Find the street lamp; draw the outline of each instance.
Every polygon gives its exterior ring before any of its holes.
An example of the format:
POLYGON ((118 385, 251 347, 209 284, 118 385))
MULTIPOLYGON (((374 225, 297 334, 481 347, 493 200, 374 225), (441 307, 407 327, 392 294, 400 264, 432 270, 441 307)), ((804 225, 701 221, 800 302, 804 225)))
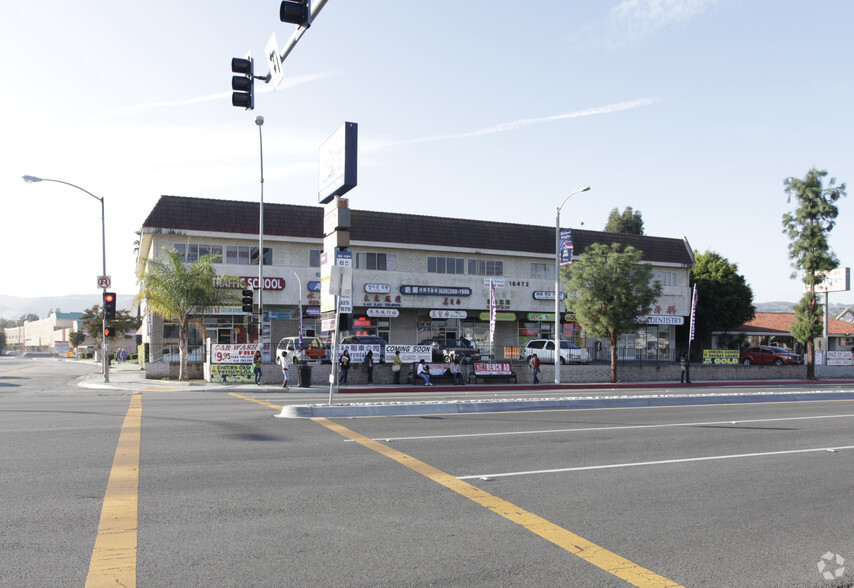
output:
MULTIPOLYGON (((27 183, 32 183, 45 181, 58 183, 70 186, 84 192, 99 201, 101 205, 102 245, 102 276, 106 276, 105 222, 104 211, 104 199, 95 195, 81 187, 71 183, 59 180, 43 178, 29 175, 25 175, 21 177, 27 183)), ((106 316, 102 307, 102 353, 104 381, 109 383, 109 363, 107 355, 106 326, 106 316)), ((106 294, 106 284, 103 289, 103 293, 106 294)))
POLYGON ((556 209, 555 240, 555 309, 554 323, 555 355, 554 357, 555 384, 561 384, 560 355, 560 315, 559 311, 560 293, 560 252, 560 213, 562 208, 569 198, 575 194, 590 190, 589 186, 585 185, 577 190, 569 194, 556 209))
POLYGON ((258 127, 259 131, 260 167, 260 186, 259 241, 259 253, 258 257, 259 269, 259 310, 258 337, 259 349, 263 355, 264 351, 263 334, 263 291, 264 281, 263 277, 264 245, 263 235, 264 229, 264 200, 263 196, 264 192, 263 159, 263 147, 262 126, 264 122, 263 116, 257 116, 255 122, 258 127))

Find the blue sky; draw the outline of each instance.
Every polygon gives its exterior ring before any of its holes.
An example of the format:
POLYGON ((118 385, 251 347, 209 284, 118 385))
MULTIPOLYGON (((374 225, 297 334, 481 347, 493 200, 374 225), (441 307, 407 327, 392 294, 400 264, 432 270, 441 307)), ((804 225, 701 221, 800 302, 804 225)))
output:
MULTIPOLYGON (((854 3, 840 0, 792 1, 678 0, 417 2, 409 0, 330 0, 284 64, 285 84, 276 92, 260 84, 252 113, 230 106, 230 59, 251 52, 257 59, 256 74, 265 75, 264 47, 273 32, 282 47, 294 28, 278 21, 279 2, 126 2, 86 0, 76 3, 34 0, 7 4, 0 28, 4 90, 0 96, 3 283, 0 294, 51 295, 96 293, 101 261, 99 203, 85 194, 60 184, 24 184, 23 174, 70 181, 106 199, 107 270, 118 293, 135 293, 134 235, 161 194, 257 201, 260 193, 257 115, 264 116, 265 202, 317 205, 317 148, 344 120, 359 123, 359 185, 348 194, 353 208, 554 226, 555 209, 568 193, 587 183, 591 191, 573 196, 562 209, 562 226, 602 231, 612 208, 641 210, 647 235, 687 238, 696 251, 714 250, 736 264, 753 289, 756 302, 798 299, 802 285, 793 279, 780 217, 788 210, 783 179, 804 176, 813 165, 850 185, 854 178, 854 158, 851 150, 854 42, 842 25, 854 21, 854 3)), ((840 215, 830 241, 843 266, 854 266, 854 195, 839 201, 840 215)), ((832 293, 830 302, 854 304, 854 293, 832 293)))

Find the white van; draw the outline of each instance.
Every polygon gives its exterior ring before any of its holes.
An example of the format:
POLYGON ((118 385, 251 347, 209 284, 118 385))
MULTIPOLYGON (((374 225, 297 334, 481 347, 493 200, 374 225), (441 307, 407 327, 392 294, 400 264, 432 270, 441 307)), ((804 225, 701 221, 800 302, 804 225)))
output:
POLYGON ((329 363, 329 353, 325 344, 321 339, 314 337, 303 337, 302 342, 302 350, 298 349, 299 345, 299 337, 286 337, 281 339, 277 346, 276 354, 276 358, 280 357, 282 351, 288 351, 288 357, 293 364, 314 362, 329 363))

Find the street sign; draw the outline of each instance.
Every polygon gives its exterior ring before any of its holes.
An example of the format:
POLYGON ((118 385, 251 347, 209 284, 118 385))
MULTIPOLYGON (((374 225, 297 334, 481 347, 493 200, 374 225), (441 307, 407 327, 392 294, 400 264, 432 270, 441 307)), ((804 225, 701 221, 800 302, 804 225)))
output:
POLYGON ((111 287, 111 276, 98 276, 97 281, 98 286, 97 287, 102 289, 106 289, 111 287))
POLYGON ((265 48, 265 51, 267 58, 271 76, 271 80, 274 90, 277 90, 282 84, 284 77, 281 58, 279 52, 275 33, 273 33, 270 38, 265 48))

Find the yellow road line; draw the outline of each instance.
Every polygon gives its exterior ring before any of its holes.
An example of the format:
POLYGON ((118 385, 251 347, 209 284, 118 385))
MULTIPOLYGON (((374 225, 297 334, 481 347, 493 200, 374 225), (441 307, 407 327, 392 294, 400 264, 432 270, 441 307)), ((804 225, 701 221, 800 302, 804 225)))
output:
POLYGON ((122 586, 128 588, 136 587, 139 458, 141 435, 142 394, 134 394, 131 399, 130 406, 123 423, 105 494, 99 525, 86 582, 86 588, 122 586))
POLYGON ((227 393, 237 398, 238 398, 259 404, 274 409, 281 410, 284 408, 280 405, 277 405, 260 400, 232 392, 227 393))
POLYGON ((607 572, 635 586, 642 587, 676 587, 680 585, 583 538, 539 516, 525 510, 406 454, 370 439, 350 429, 325 418, 313 418, 314 421, 347 438, 383 455, 401 464, 447 488, 522 526, 526 529, 607 572))

